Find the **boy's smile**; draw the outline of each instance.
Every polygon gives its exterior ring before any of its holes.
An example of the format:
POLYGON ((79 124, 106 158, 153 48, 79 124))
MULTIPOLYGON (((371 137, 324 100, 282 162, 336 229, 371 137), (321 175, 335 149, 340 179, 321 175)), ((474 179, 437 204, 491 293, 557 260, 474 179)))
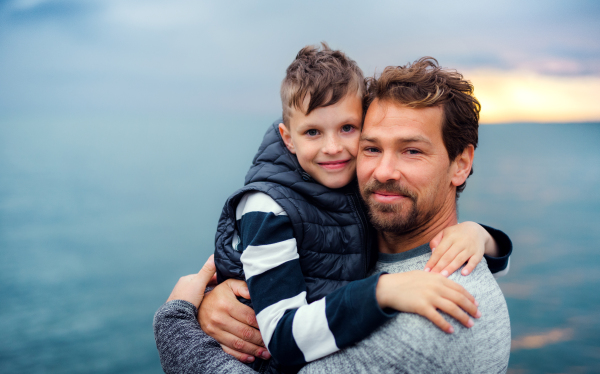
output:
POLYGON ((317 108, 308 115, 297 109, 292 111, 289 128, 283 124, 279 125, 280 132, 285 143, 290 152, 296 155, 301 166, 313 179, 329 188, 339 188, 345 186, 355 177, 356 165, 356 158, 362 122, 362 99, 352 92, 333 105, 317 108))

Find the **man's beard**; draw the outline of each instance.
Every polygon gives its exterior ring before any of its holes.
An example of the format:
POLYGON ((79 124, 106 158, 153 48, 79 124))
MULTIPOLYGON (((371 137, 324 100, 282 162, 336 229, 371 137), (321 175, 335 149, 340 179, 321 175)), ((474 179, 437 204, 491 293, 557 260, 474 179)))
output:
POLYGON ((427 220, 420 219, 419 214, 418 200, 416 194, 405 187, 394 182, 390 182, 382 183, 375 180, 371 180, 361 190, 362 196, 366 203, 369 209, 369 214, 372 225, 379 231, 388 232, 398 234, 404 234, 418 229, 422 222, 426 222, 427 220), (408 200, 401 205, 380 203, 369 198, 376 191, 383 191, 398 194, 405 196, 408 200))

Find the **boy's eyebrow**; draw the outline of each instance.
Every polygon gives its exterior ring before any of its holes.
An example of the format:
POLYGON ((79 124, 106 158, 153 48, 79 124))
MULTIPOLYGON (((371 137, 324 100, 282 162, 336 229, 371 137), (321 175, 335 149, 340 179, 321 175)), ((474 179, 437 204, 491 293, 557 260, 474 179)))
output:
MULTIPOLYGON (((339 123, 348 124, 353 123, 357 121, 360 121, 362 126, 362 121, 361 119, 354 116, 350 116, 346 118, 345 118, 342 120, 336 121, 339 123)), ((314 123, 310 122, 311 123, 306 123, 302 125, 305 127, 318 127, 319 125, 318 123, 314 123)))

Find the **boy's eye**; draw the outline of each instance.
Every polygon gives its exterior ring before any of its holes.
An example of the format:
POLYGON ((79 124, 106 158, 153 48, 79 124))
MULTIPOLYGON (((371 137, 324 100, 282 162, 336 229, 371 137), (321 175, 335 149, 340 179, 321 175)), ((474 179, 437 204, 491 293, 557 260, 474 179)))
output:
POLYGON ((354 126, 347 124, 342 127, 342 131, 345 132, 351 132, 354 128, 354 126))
POLYGON ((310 136, 314 136, 318 135, 318 130, 312 129, 306 131, 306 134, 310 136))

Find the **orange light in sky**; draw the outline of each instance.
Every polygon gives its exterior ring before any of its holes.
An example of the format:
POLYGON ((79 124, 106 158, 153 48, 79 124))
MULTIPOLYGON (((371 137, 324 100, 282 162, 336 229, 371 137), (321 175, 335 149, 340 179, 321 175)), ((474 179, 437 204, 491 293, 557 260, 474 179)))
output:
POLYGON ((569 77, 561 76, 547 76, 525 71, 476 70, 464 74, 465 78, 471 81, 475 88, 475 95, 482 105, 481 118, 482 124, 520 122, 569 122, 600 121, 600 76, 590 76, 569 77))

